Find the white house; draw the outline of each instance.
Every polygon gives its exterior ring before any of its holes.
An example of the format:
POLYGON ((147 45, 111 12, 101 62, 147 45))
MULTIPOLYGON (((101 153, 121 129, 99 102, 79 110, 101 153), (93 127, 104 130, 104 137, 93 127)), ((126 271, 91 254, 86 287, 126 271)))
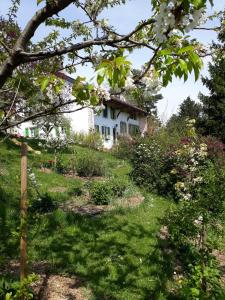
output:
MULTIPOLYGON (((111 99, 104 102, 105 109, 101 112, 97 113, 91 108, 86 108, 69 114, 72 130, 78 133, 88 133, 93 130, 100 133, 102 135, 104 147, 109 149, 116 143, 118 136, 133 135, 139 132, 142 135, 147 131, 147 122, 146 113, 144 110, 117 97, 111 97, 111 99)), ((19 126, 14 132, 22 136, 31 137, 37 137, 41 134, 42 130, 34 126, 30 121, 19 126)), ((72 83, 74 79, 64 74, 60 74, 68 83, 72 83)), ((52 133, 54 136, 58 132, 63 134, 64 128, 55 128, 52 133)), ((78 104, 75 108, 79 108, 78 104)))

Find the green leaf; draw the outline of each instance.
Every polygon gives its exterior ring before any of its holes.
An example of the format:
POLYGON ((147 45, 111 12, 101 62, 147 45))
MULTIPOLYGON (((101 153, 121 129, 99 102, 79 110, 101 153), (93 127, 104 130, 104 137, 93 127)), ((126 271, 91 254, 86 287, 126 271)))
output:
POLYGON ((194 47, 190 45, 185 47, 184 47, 178 50, 180 51, 176 52, 179 54, 186 53, 187 52, 195 50, 194 49, 194 47))
POLYGON ((192 64, 199 64, 200 60, 201 61, 200 57, 196 54, 197 53, 191 52, 189 55, 190 60, 194 63, 192 64))
POLYGON ((98 85, 101 85, 102 84, 104 80, 104 76, 101 76, 99 73, 97 76, 97 81, 98 85))
POLYGON ((38 5, 45 0, 37 0, 37 5, 38 5))
POLYGON ((46 89, 49 82, 50 81, 48 77, 46 77, 42 79, 41 82, 41 90, 44 91, 46 89))
POLYGON ((186 62, 182 59, 179 59, 179 62, 181 70, 186 73, 188 70, 186 62))
POLYGON ((191 61, 188 61, 187 63, 187 67, 190 74, 191 73, 193 69, 193 65, 191 61))
POLYGON ((193 65, 194 72, 195 76, 195 81, 197 81, 199 77, 200 71, 199 67, 197 66, 199 65, 193 65))
POLYGON ((184 82, 186 82, 188 78, 188 77, 187 73, 185 73, 183 74, 184 78, 184 82))
POLYGON ((160 51, 159 52, 158 54, 159 56, 168 55, 172 54, 172 50, 170 49, 164 49, 160 51))

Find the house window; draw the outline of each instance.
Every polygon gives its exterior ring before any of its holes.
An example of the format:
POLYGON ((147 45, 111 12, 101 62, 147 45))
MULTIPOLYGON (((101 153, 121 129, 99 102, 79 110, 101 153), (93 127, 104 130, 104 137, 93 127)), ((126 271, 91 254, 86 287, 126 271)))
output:
POLYGON ((120 122, 120 134, 123 135, 127 134, 127 126, 126 122, 120 122))
POLYGON ((66 134, 66 129, 63 127, 61 127, 61 132, 62 134, 66 134))
POLYGON ((133 114, 130 114, 129 118, 135 120, 137 120, 137 117, 135 113, 131 113, 133 114))
POLYGON ((133 136, 139 134, 140 132, 139 126, 131 124, 129 124, 128 131, 129 131, 129 135, 133 136))
POLYGON ((99 125, 95 125, 95 132, 99 133, 99 125))
POLYGON ((39 131, 37 127, 34 127, 30 128, 30 133, 31 137, 38 137, 39 135, 39 131))
POLYGON ((110 111, 111 119, 115 120, 116 118, 116 110, 114 108, 110 108, 110 111))
POLYGON ((103 111, 103 116, 104 118, 108 118, 108 108, 105 104, 105 107, 103 111))
POLYGON ((101 127, 102 129, 102 135, 105 140, 109 140, 110 138, 110 127, 103 126, 101 127))
POLYGON ((30 130, 30 136, 33 137, 38 137, 39 134, 38 129, 37 127, 31 127, 30 130))

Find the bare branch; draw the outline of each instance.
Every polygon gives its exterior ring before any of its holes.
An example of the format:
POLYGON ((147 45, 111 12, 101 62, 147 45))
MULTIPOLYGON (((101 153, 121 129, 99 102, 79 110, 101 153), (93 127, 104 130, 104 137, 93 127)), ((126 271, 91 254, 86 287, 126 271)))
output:
POLYGON ((221 30, 221 27, 210 27, 212 28, 208 27, 210 28, 204 27, 195 27, 194 30, 204 30, 213 31, 217 31, 221 30))
POLYGON ((0 122, 0 126, 5 122, 11 113, 12 110, 16 99, 17 95, 18 94, 21 82, 21 80, 20 78, 18 85, 14 98, 8 111, 6 115, 3 119, 1 123, 0 122))

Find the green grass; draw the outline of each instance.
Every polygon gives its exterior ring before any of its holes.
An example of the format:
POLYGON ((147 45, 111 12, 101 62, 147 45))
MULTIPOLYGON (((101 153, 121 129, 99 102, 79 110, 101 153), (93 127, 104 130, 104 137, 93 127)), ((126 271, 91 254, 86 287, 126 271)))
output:
POLYGON ((158 219, 169 204, 163 199, 155 197, 151 197, 151 202, 148 198, 145 203, 138 208, 134 209, 121 209, 100 217, 81 217, 72 213, 66 214, 58 210, 50 215, 41 216, 36 222, 31 231, 30 238, 29 256, 31 260, 46 260, 50 262, 58 272, 73 275, 77 275, 85 280, 85 282, 91 289, 96 299, 149 299, 148 296, 156 297, 157 294, 164 289, 164 285, 167 279, 168 271, 168 267, 164 260, 158 241, 157 236, 159 229, 158 219))
MULTIPOLYGON (((128 196, 133 196, 137 191, 145 196, 145 201, 137 208, 118 208, 111 212, 95 217, 80 216, 73 213, 66 213, 58 209, 51 213, 41 215, 31 216, 29 221, 28 250, 29 261, 48 261, 52 268, 52 272, 82 278, 84 287, 92 290, 92 299, 114 299, 123 300, 166 299, 167 281, 172 277, 168 259, 164 256, 158 236, 160 225, 160 219, 164 214, 165 210, 171 205, 169 200, 141 191, 130 182, 128 196)), ((0 247, 0 252, 5 258, 18 258, 19 252, 18 234, 19 218, 19 212, 18 208, 20 193, 20 157, 19 148, 9 142, 0 144, 1 157, 0 162, 0 169, 5 172, 5 176, 0 176, 0 185, 6 193, 0 200, 1 207, 5 206, 5 213, 0 213, 0 224, 4 230, 0 237, 3 242, 0 247)), ((49 174, 40 172, 38 165, 41 160, 53 159, 53 153, 44 153, 40 156, 29 153, 29 163, 37 177, 41 192, 47 191, 53 187, 63 187, 67 190, 63 192, 51 192, 58 202, 66 201, 70 196, 70 188, 81 185, 81 180, 68 178, 54 172, 49 174)), ((129 178, 130 165, 125 161, 116 159, 109 153, 94 152, 104 160, 112 175, 129 178)), ((92 154, 92 150, 77 146, 75 151, 81 155, 92 154)), ((69 160, 70 154, 63 154, 63 160, 69 160)))

